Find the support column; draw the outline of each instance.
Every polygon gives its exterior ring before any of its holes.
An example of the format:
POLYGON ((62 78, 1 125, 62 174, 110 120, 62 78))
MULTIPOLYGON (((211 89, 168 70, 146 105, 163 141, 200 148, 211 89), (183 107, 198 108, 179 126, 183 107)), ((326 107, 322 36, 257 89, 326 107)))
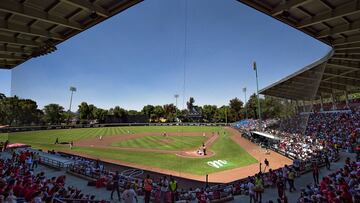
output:
POLYGON ((302 109, 303 111, 301 112, 305 112, 306 110, 305 106, 305 102, 306 101, 302 100, 302 109))
POLYGON ((323 112, 324 111, 323 106, 323 98, 321 94, 320 97, 320 111, 323 112))
POLYGON ((315 112, 314 109, 314 100, 311 100, 310 103, 311 103, 311 107, 310 112, 315 112))
POLYGON ((334 93, 331 93, 332 103, 332 110, 336 110, 336 106, 334 93))
POLYGON ((349 101, 348 94, 347 90, 344 91, 345 95, 346 107, 346 109, 349 109, 349 101))
POLYGON ((300 113, 299 108, 299 104, 298 100, 295 100, 296 106, 296 111, 295 109, 296 114, 299 114, 300 113))

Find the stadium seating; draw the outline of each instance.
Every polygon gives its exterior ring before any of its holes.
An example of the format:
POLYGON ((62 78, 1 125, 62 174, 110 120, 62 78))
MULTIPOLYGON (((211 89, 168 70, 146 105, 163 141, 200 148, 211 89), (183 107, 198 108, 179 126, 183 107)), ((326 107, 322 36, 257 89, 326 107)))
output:
MULTIPOLYGON (((260 126, 258 121, 254 120, 246 122, 242 121, 235 124, 234 127, 238 129, 244 134, 250 134, 251 131, 265 131, 275 135, 282 140, 270 147, 274 150, 300 161, 300 173, 304 173, 311 170, 312 163, 316 161, 319 166, 323 166, 326 158, 330 161, 336 161, 339 157, 339 151, 353 152, 359 142, 360 134, 360 111, 357 107, 350 111, 345 111, 314 113, 306 115, 303 118, 299 115, 287 120, 278 121, 279 125, 272 125, 275 123, 265 120, 260 126), (298 123, 302 121, 306 121, 306 128, 300 129, 298 123)), ((359 202, 360 182, 360 169, 359 158, 351 163, 349 159, 343 169, 332 174, 328 177, 324 178, 320 185, 316 185, 308 188, 308 191, 304 191, 299 199, 300 203, 307 202, 359 202)), ((283 169, 272 171, 261 175, 265 186, 274 186, 283 175, 283 169)), ((240 191, 246 191, 246 184, 240 183, 236 186, 236 182, 233 188, 240 188, 240 191)), ((286 166, 292 168, 293 166, 286 166)))
POLYGON ((101 202, 107 202, 103 200, 96 200, 94 195, 84 194, 82 191, 75 187, 65 186, 66 176, 61 176, 49 178, 46 178, 44 172, 42 172, 35 174, 32 168, 35 167, 32 161, 35 153, 28 151, 23 151, 19 153, 14 151, 11 158, 0 158, 0 199, 6 202, 58 202, 71 202, 78 201, 101 202))
POLYGON ((309 185, 301 191, 301 195, 298 201, 299 203, 312 202, 326 202, 335 203, 340 202, 353 203, 360 202, 359 183, 359 163, 352 161, 348 158, 343 168, 327 176, 323 177, 319 185, 309 185))

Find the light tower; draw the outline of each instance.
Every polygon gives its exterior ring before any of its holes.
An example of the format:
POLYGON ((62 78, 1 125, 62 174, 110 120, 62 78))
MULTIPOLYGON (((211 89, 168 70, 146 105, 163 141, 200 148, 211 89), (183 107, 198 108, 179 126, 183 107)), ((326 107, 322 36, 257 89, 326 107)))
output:
POLYGON ((258 106, 258 110, 259 126, 261 130, 262 127, 261 111, 260 102, 259 94, 258 81, 258 74, 256 62, 253 63, 253 68, 255 72, 256 76, 257 93, 258 106))
POLYGON ((178 119, 177 116, 177 103, 179 96, 178 94, 175 94, 174 97, 176 101, 175 102, 175 111, 176 123, 178 119))
POLYGON ((70 101, 69 112, 71 112, 72 103, 73 93, 77 91, 76 87, 72 87, 71 85, 70 89, 71 93, 70 101))
POLYGON ((246 94, 247 88, 245 87, 242 89, 244 93, 245 99, 244 104, 245 102, 245 118, 248 119, 247 108, 246 103, 247 99, 247 95, 246 94))
POLYGON ((69 90, 71 91, 70 103, 68 113, 67 124, 69 124, 71 114, 71 110, 72 104, 73 93, 77 91, 76 87, 72 87, 72 85, 69 90))

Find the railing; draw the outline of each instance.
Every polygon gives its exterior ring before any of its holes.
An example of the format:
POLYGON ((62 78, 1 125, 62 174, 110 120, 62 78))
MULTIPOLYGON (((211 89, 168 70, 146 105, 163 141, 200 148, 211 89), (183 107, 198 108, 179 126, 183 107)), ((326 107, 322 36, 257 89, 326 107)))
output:
POLYGON ((137 179, 134 177, 137 177, 143 174, 143 170, 139 169, 127 169, 129 170, 122 171, 120 175, 125 177, 137 179))
POLYGON ((80 169, 83 169, 81 167, 76 165, 77 164, 70 164, 67 169, 69 171, 73 173, 81 175, 95 180, 100 178, 100 172, 98 173, 92 172, 89 174, 88 174, 85 172, 81 172, 80 169))
POLYGON ((62 168, 66 168, 69 164, 65 162, 60 161, 52 159, 47 157, 41 156, 40 161, 41 164, 43 164, 56 168, 60 169, 62 168))
MULTIPOLYGON (((85 171, 81 171, 85 168, 82 168, 82 165, 71 164, 66 168, 69 170, 67 171, 77 175, 78 175, 86 179, 91 179, 96 180, 100 178, 101 176, 101 171, 97 172, 93 172, 87 173, 85 171)), ((120 177, 125 180, 134 182, 137 181, 142 182, 142 179, 137 177, 143 174, 143 170, 139 169, 129 169, 124 171, 119 174, 120 177)))
POLYGON ((53 201, 53 203, 101 203, 99 202, 104 203, 110 203, 110 201, 99 200, 95 200, 79 199, 63 198, 54 198, 53 201))

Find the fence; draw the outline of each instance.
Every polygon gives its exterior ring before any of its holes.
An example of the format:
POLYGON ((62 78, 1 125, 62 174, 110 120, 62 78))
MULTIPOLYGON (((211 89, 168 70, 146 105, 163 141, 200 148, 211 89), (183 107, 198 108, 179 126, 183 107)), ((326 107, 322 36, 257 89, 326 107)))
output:
POLYGON ((29 131, 50 130, 62 129, 83 128, 90 128, 107 127, 138 126, 228 126, 231 124, 225 123, 105 123, 101 124, 89 124, 67 125, 58 125, 36 126, 26 126, 12 127, 8 127, 0 128, 0 133, 10 133, 21 132, 29 131))

